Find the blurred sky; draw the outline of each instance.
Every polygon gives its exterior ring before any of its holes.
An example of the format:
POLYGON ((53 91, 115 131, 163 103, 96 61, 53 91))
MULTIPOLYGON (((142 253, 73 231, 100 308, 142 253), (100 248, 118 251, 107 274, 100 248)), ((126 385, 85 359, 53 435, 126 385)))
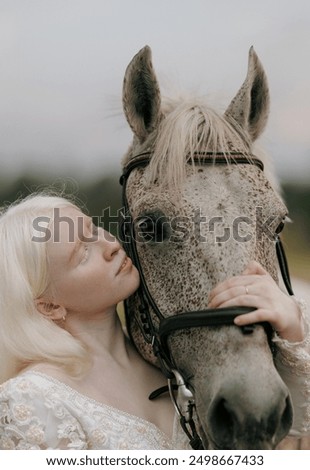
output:
POLYGON ((265 68, 269 81, 272 103, 270 119, 261 144, 273 157, 277 173, 283 179, 310 181, 310 5, 309 0, 95 0, 0 0, 0 175, 13 175, 24 172, 44 171, 59 175, 80 175, 101 177, 113 168, 120 172, 120 161, 131 139, 131 134, 122 115, 121 102, 122 81, 125 69, 134 54, 147 43, 152 48, 154 66, 162 87, 175 85, 190 90, 197 90, 199 94, 215 95, 212 102, 219 102, 219 108, 224 110, 239 88, 246 75, 249 47, 253 45, 265 68))

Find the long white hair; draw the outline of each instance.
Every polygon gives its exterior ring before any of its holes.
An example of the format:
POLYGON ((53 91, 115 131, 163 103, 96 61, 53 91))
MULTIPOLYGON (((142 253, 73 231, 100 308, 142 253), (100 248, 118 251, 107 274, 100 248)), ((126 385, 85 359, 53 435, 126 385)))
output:
POLYGON ((49 224, 53 223, 54 208, 77 206, 67 199, 58 196, 41 193, 33 195, 2 210, 0 214, 0 359, 0 383, 14 376, 27 366, 40 362, 48 362, 64 367, 66 371, 72 375, 78 375, 82 373, 89 361, 88 352, 84 346, 68 332, 38 312, 35 302, 46 290, 49 283, 47 249, 47 242, 34 242, 33 238, 39 233, 35 230, 34 221, 37 217, 45 217, 49 224))

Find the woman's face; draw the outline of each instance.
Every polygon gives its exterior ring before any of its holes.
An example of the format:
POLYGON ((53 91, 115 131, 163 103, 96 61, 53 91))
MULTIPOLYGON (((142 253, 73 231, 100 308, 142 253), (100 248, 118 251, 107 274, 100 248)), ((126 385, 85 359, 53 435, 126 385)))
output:
POLYGON ((129 296, 136 290, 139 284, 139 274, 117 240, 108 232, 94 226, 90 217, 73 207, 55 209, 54 221, 51 231, 51 238, 48 242, 47 249, 51 284, 50 291, 53 297, 52 301, 66 308, 67 313, 91 314, 104 312, 129 296))

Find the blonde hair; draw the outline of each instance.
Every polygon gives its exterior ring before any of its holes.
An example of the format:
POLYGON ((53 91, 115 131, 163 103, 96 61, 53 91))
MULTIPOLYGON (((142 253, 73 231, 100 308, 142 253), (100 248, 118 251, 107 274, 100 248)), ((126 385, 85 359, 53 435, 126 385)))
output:
POLYGON ((88 352, 81 342, 75 338, 68 332, 38 312, 35 302, 47 289, 49 281, 47 251, 47 242, 33 242, 37 233, 34 227, 34 220, 38 217, 44 217, 52 224, 54 208, 77 206, 67 199, 57 196, 44 193, 29 196, 20 202, 15 203, 0 212, 0 357, 0 383, 14 376, 28 365, 40 362, 52 363, 62 367, 72 376, 76 376, 82 373, 89 362, 88 352))

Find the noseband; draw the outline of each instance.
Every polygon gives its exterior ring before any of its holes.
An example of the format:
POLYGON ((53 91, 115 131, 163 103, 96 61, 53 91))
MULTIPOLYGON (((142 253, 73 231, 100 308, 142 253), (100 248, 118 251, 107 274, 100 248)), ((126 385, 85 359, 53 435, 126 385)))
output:
MULTIPOLYGON (((158 307, 149 290, 142 268, 137 250, 133 220, 131 218, 126 191, 129 176, 134 169, 146 167, 150 163, 151 152, 144 152, 131 159, 124 169, 120 182, 123 188, 122 195, 122 202, 124 210, 121 222, 121 231, 124 248, 138 270, 140 277, 140 285, 138 290, 139 304, 137 311, 129 313, 128 300, 124 302, 126 318, 129 324, 133 315, 147 344, 151 345, 154 354, 157 358, 162 371, 168 380, 168 388, 173 402, 180 419, 181 426, 187 435, 192 449, 204 449, 201 440, 197 432, 193 418, 193 410, 195 406, 194 398, 192 394, 175 364, 168 345, 169 336, 176 331, 192 328, 234 325, 234 319, 239 315, 254 311, 254 307, 240 307, 209 309, 179 313, 171 316, 165 316, 158 307), (154 323, 151 312, 155 315, 156 320, 154 323), (177 392, 177 398, 174 393, 175 388, 177 392)), ((254 156, 246 157, 242 154, 237 152, 232 152, 228 155, 222 153, 198 152, 187 163, 214 166, 232 164, 249 164, 257 166, 260 170, 264 170, 263 162, 254 156)), ((275 244, 277 256, 284 283, 289 294, 293 295, 288 267, 284 250, 279 235, 275 234, 275 244)), ((248 325, 240 328, 244 334, 252 334, 255 325, 248 325)), ((262 323, 270 340, 272 331, 270 324, 262 323)), ((168 389, 165 387, 154 392, 150 395, 150 399, 156 398, 159 394, 168 389)))

